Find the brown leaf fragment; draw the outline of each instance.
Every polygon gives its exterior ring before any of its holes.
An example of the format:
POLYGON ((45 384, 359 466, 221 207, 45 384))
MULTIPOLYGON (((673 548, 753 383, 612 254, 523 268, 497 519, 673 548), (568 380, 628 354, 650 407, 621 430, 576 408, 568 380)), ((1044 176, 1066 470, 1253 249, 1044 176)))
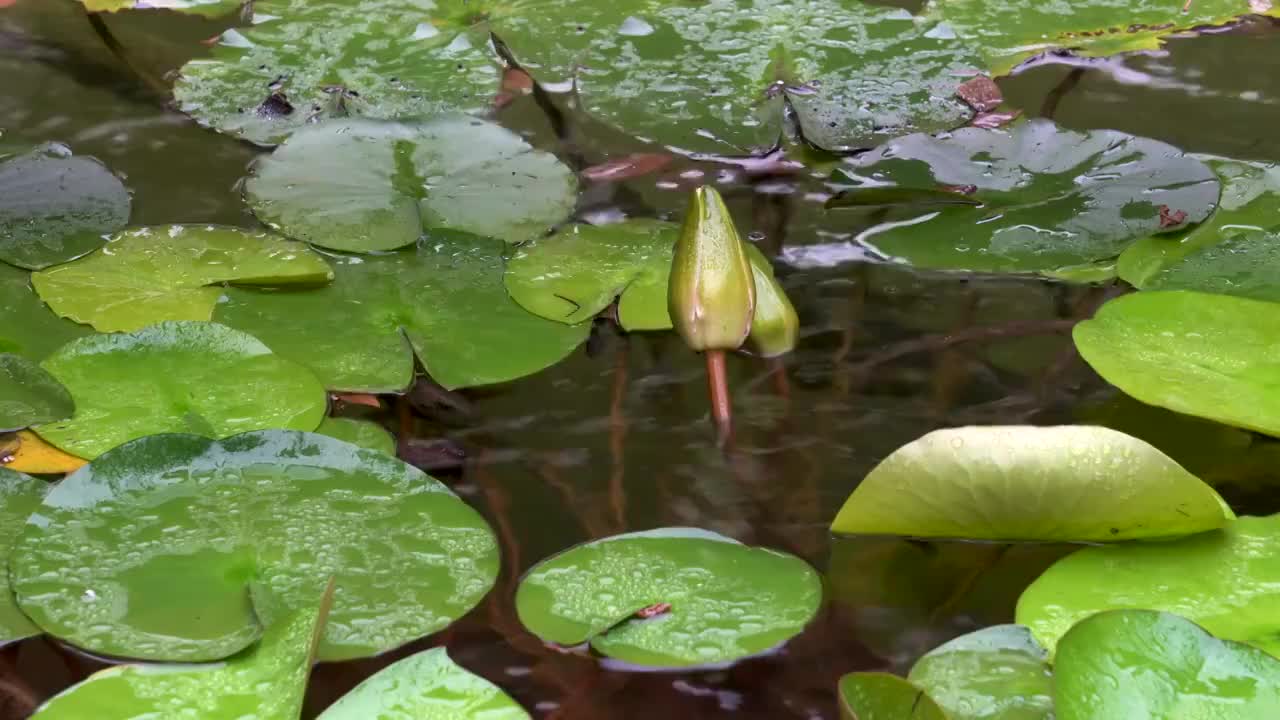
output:
POLYGON ((941 185, 939 189, 947 192, 951 192, 966 195, 971 195, 977 192, 977 186, 972 184, 968 184, 964 185, 941 185))
POLYGON ((974 118, 970 125, 974 127, 985 129, 996 129, 1004 126, 1021 116, 1021 110, 1013 110, 1011 111, 987 112, 981 113, 974 118))
POLYGON ((647 175, 666 167, 672 160, 671 155, 651 153, 640 153, 629 155, 581 170, 582 177, 590 181, 606 183, 617 182, 647 175))
POLYGON ((634 616, 641 619, 649 619, 670 612, 672 605, 669 603, 658 603, 638 610, 634 616))
POLYGON ((371 394, 357 393, 331 393, 332 397, 334 401, 348 404, 369 406, 375 408, 380 408, 381 404, 377 396, 371 394))
POLYGON ((959 98, 979 113, 987 113, 999 106, 1003 100, 1002 92, 997 84, 989 76, 977 76, 965 82, 958 87, 956 94, 959 98))
POLYGON ((1185 211, 1181 210, 1172 211, 1166 204, 1159 206, 1159 225, 1160 229, 1168 229, 1182 225, 1186 220, 1188 215, 1185 211))

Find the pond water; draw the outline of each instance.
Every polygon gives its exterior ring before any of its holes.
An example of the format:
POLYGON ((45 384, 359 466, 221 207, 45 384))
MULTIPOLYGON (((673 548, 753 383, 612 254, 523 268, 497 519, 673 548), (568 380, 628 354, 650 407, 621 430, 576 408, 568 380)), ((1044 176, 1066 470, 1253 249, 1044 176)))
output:
MULTIPOLYGON (((836 718, 835 681, 850 670, 905 670, 920 653, 968 630, 1011 620, 1017 594, 1063 550, 862 539, 832 540, 827 525, 859 480, 891 451, 935 428, 973 424, 1050 424, 1124 415, 1126 402, 1079 359, 1067 331, 1117 290, 1040 280, 935 274, 852 260, 846 243, 861 227, 823 210, 824 186, 816 176, 750 173, 732 164, 679 159, 659 172, 620 182, 588 185, 580 214, 630 213, 679 218, 692 185, 711 179, 722 189, 742 229, 779 260, 778 273, 804 325, 798 350, 775 363, 740 356, 729 360, 738 430, 731 453, 720 452, 708 420, 703 367, 673 334, 621 336, 604 325, 566 362, 516 383, 461 393, 443 404, 424 397, 404 416, 380 416, 419 461, 465 452, 465 463, 437 474, 489 519, 503 543, 503 571, 497 587, 479 607, 444 632, 374 660, 320 665, 312 677, 305 717, 313 717, 370 673, 418 649, 445 644, 456 661, 500 685, 538 718, 836 718), (551 652, 519 625, 511 601, 516 581, 532 564, 575 543, 616 533, 672 525, 696 526, 799 555, 827 574, 828 601, 811 628, 776 654, 712 673, 640 674, 606 671, 590 659, 551 652)), ((58 140, 122 173, 134 194, 133 224, 204 223, 257 226, 240 195, 240 181, 259 148, 201 128, 178 112, 105 46, 75 2, 19 0, 0 10, 0 143, 21 146, 58 140)), ((1112 128, 1163 140, 1190 151, 1280 162, 1280 28, 1259 20, 1226 32, 1172 39, 1165 50, 1100 62, 1047 58, 1000 83, 1009 104, 1076 129, 1112 128)), ((15 717, 104 665, 48 639, 37 637, 0 650, 0 717, 15 717)), ((226 25, 157 11, 108 17, 107 24, 142 71, 162 80, 226 25)), ((583 167, 656 148, 572 113, 574 145, 562 144, 533 100, 522 98, 498 111, 497 120, 583 167)), ((1159 442, 1168 413, 1149 411, 1124 429, 1159 442)), ((1275 511, 1250 494, 1236 510, 1275 511)))

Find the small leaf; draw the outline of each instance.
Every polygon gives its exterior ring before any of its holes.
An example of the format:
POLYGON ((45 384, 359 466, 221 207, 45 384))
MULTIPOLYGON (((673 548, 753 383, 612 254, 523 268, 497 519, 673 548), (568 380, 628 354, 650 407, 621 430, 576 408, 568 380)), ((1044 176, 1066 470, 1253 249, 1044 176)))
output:
POLYGON ((91 333, 89 328, 58 317, 39 298, 30 286, 31 273, 0 262, 0 352, 14 353, 36 362, 42 361, 55 350, 68 341, 91 333))
POLYGON ((0 353, 0 433, 27 428, 33 425, 61 420, 71 416, 75 407, 72 397, 65 387, 40 366, 20 356, 7 353, 0 353))
POLYGON ((361 447, 377 451, 394 457, 396 453, 396 440, 384 427, 372 421, 341 417, 326 417, 315 432, 361 447))
MULTIPOLYGON (((49 485, 45 482, 8 469, 0 468, 0 562, 7 569, 9 555, 21 532, 24 524, 33 510, 40 505, 49 485)), ((0 572, 0 647, 41 632, 17 606, 10 584, 8 572, 0 572)))
POLYGON ((847 674, 841 678, 838 688, 842 720, 947 720, 945 713, 924 691, 900 677, 886 673, 861 672, 847 674))
POLYGON ((1047 652, 1032 637, 1028 629, 1017 625, 997 625, 959 637, 931 651, 917 661, 907 678, 927 693, 946 711, 952 720, 1054 720, 1052 695, 1053 685, 1047 652))

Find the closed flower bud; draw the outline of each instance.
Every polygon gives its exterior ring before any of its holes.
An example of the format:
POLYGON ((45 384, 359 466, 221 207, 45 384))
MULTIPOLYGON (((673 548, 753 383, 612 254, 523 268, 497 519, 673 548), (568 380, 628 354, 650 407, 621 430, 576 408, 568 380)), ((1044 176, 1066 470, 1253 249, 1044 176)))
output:
POLYGON ((798 316, 785 291, 775 277, 772 264, 754 245, 746 244, 755 282, 756 305, 751 328, 747 343, 753 353, 763 357, 775 357, 790 352, 797 344, 799 329, 798 316))
POLYGON ((720 195, 714 188, 703 186, 695 191, 676 245, 669 283, 669 311, 675 328, 691 348, 697 351, 720 350, 735 350, 741 346, 751 330, 755 306, 755 282, 746 248, 720 195))

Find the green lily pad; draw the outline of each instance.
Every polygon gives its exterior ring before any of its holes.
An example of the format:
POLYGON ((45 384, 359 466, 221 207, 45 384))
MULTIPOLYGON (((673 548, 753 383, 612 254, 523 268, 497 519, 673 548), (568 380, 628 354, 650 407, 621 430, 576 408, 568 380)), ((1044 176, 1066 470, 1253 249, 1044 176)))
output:
POLYGON ((1269 232, 1250 232, 1228 237, 1220 242, 1188 254, 1175 263, 1163 269, 1146 281, 1145 290, 1192 290, 1271 301, 1280 301, 1280 284, 1274 275, 1280 267, 1280 226, 1269 232))
POLYGON ((1158 49, 1166 36, 1195 28, 1224 25, 1250 13, 1280 17, 1280 9, 1269 2, 1248 2, 1244 0, 1196 0, 1189 4, 1159 0, 1074 0, 1069 9, 1051 4, 1029 4, 1015 0, 931 0, 930 15, 947 23, 960 38, 983 46, 992 74, 1005 74, 1024 59, 1049 50, 1070 49, 1085 57, 1105 56, 1123 52, 1158 49))
POLYGON ((333 278, 326 261, 304 245, 268 234, 226 227, 175 225, 128 230, 113 237, 101 251, 77 261, 32 274, 32 284, 42 299, 59 315, 90 325, 102 332, 131 331, 166 320, 209 320, 226 283, 269 285, 323 283, 333 278))
POLYGON ((264 633, 258 644, 226 662, 202 665, 119 665, 100 671, 49 700, 32 716, 33 720, 77 720, 90 717, 100 720, 139 720, 143 718, 197 717, 207 720, 238 720, 245 717, 266 720, 298 720, 303 708, 306 686, 327 612, 325 605, 312 603, 282 618, 264 633))
POLYGON ((357 446, 381 452, 394 457, 396 453, 396 440, 384 427, 372 421, 349 418, 328 417, 324 419, 315 431, 318 434, 329 436, 357 446))
POLYGON ((1135 240, 1206 220, 1215 208, 1220 189, 1215 175, 1203 162, 1159 141, 1107 130, 1083 133, 1061 129, 1050 121, 1037 119, 998 132, 969 127, 940 137, 920 134, 899 138, 854 159, 836 173, 836 182, 848 182, 846 193, 832 200, 833 205, 857 204, 861 188, 881 192, 886 187, 916 189, 966 187, 981 206, 931 202, 894 210, 882 223, 860 234, 858 240, 881 254, 918 267, 997 272, 1052 273, 1113 259, 1135 240))
MULTIPOLYGON (((10 551, 21 533, 23 525, 32 512, 39 506, 49 486, 46 482, 0 467, 0 555, 6 568, 10 551)), ((10 584, 8 572, 0 572, 0 646, 37 634, 41 632, 17 606, 10 584)))
POLYGON ((0 432, 23 429, 32 425, 60 420, 70 417, 74 411, 74 402, 67 389, 46 371, 31 361, 14 354, 0 353, 0 432))
POLYGON ((253 334, 282 355, 310 368, 328 389, 357 392, 402 392, 412 379, 414 352, 435 381, 450 389, 505 382, 535 373, 561 360, 586 339, 590 324, 570 326, 536 317, 511 301, 502 283, 502 243, 495 240, 438 231, 417 246, 393 253, 353 258, 334 258, 335 281, 322 289, 300 292, 229 289, 227 302, 218 306, 214 319, 253 334))
POLYGON ((576 201, 577 180, 573 173, 551 154, 533 149, 519 136, 494 124, 463 116, 450 115, 415 124, 354 120, 332 122, 301 129, 271 155, 261 158, 245 188, 246 199, 260 219, 288 235, 327 248, 358 252, 390 250, 413 244, 431 229, 451 229, 518 243, 538 237, 569 216, 576 201))
POLYGON ((908 679, 927 693, 954 720, 1052 720, 1054 716, 1052 675, 1046 651, 1032 637, 1028 629, 1017 625, 997 625, 957 638, 929 652, 912 667, 908 679))
POLYGON ((680 229, 679 225, 655 220, 638 219, 603 226, 575 225, 517 249, 507 264, 505 285, 512 298, 527 310, 548 319, 573 325, 591 319, 618 298, 619 323, 627 330, 664 330, 672 327, 667 307, 667 282, 671 269, 674 245, 680 229))
POLYGON ((1091 720, 1097 718, 1244 720, 1280 717, 1280 660, 1256 648, 1215 638, 1193 623, 1175 615, 1147 610, 1123 610, 1097 614, 1078 623, 1060 642, 1055 662, 1056 703, 1058 720, 1091 720))
POLYGON ((116 446, 139 437, 166 432, 189 432, 217 438, 265 428, 312 430, 323 420, 328 397, 316 378, 303 367, 272 353, 268 347, 245 333, 210 322, 166 322, 131 333, 88 336, 67 344, 42 363, 45 369, 66 386, 76 400, 75 413, 70 419, 36 427, 41 437, 68 453, 91 459, 116 446))
POLYGON ((410 718, 417 720, 529 720, 530 716, 497 686, 459 666, 450 659, 445 648, 432 648, 396 662, 367 679, 321 714, 317 720, 398 720, 410 718))
POLYGON ((253 642, 259 632, 336 578, 333 606, 319 653, 321 660, 340 660, 380 653, 441 629, 471 609, 492 586, 498 570, 498 545, 484 520, 438 481, 390 456, 315 434, 275 430, 249 433, 218 441, 190 435, 157 435, 131 442, 101 456, 52 490, 27 526, 10 561, 12 580, 20 608, 45 631, 95 653, 162 661, 204 661, 226 657, 253 642))
POLYGON ((88 12, 113 12, 137 9, 161 9, 190 14, 209 16, 216 16, 228 13, 243 5, 247 0, 79 0, 88 12))
POLYGON ((30 360, 39 362, 68 341, 91 333, 89 328, 58 317, 39 298, 31 287, 30 280, 31 273, 0 262, 0 352, 8 352, 20 355, 30 360))
POLYGON ((1206 155, 1197 155, 1215 172, 1221 184, 1221 194, 1217 210, 1204 222, 1186 230, 1141 239, 1122 252, 1117 263, 1117 273, 1120 278, 1141 289, 1149 289, 1151 281, 1166 268, 1177 264, 1185 257, 1202 251, 1234 236, 1280 226, 1280 165, 1240 161, 1206 155))
POLYGON ((831 525, 834 533, 1014 541, 1062 541, 1099 542, 1176 537, 1221 528, 1235 516, 1214 490, 1148 443, 1107 428, 1087 426, 996 426, 937 430, 899 449, 878 465, 857 487, 831 525))
POLYGON ((925 692, 908 681, 890 673, 849 673, 841 678, 838 688, 842 720, 948 720, 947 715, 925 692))
POLYGON ((39 269, 71 260, 101 247, 107 235, 123 228, 128 222, 131 210, 131 197, 122 182, 95 158, 75 157, 64 146, 50 145, 30 153, 0 161, 0 260, 26 269, 39 269))
POLYGON ((525 627, 544 640, 569 647, 586 642, 603 655, 630 665, 649 667, 693 667, 727 663, 773 649, 800 632, 816 613, 823 595, 819 576, 801 559, 768 549, 749 547, 717 534, 690 528, 667 528, 615 536, 580 545, 536 565, 524 578, 516 593, 516 610, 525 627))
POLYGON ((1280 350, 1280 318, 1273 303, 1229 296, 1183 291, 1141 292, 1108 301, 1093 318, 1075 325, 1073 337, 1082 357, 1107 381, 1144 403, 1272 435, 1280 435, 1280 396, 1271 389, 1280 383, 1280 369, 1272 360, 1280 350))
POLYGON ((1118 545, 1084 548, 1058 561, 1025 590, 1018 603, 1016 621, 1030 628, 1038 641, 1052 652, 1059 639, 1073 625, 1091 614, 1111 609, 1140 608, 1162 610, 1187 617, 1219 637, 1250 643, 1274 654, 1280 651, 1280 597, 1274 590, 1280 583, 1280 516, 1240 518, 1222 530, 1169 542, 1118 545))

